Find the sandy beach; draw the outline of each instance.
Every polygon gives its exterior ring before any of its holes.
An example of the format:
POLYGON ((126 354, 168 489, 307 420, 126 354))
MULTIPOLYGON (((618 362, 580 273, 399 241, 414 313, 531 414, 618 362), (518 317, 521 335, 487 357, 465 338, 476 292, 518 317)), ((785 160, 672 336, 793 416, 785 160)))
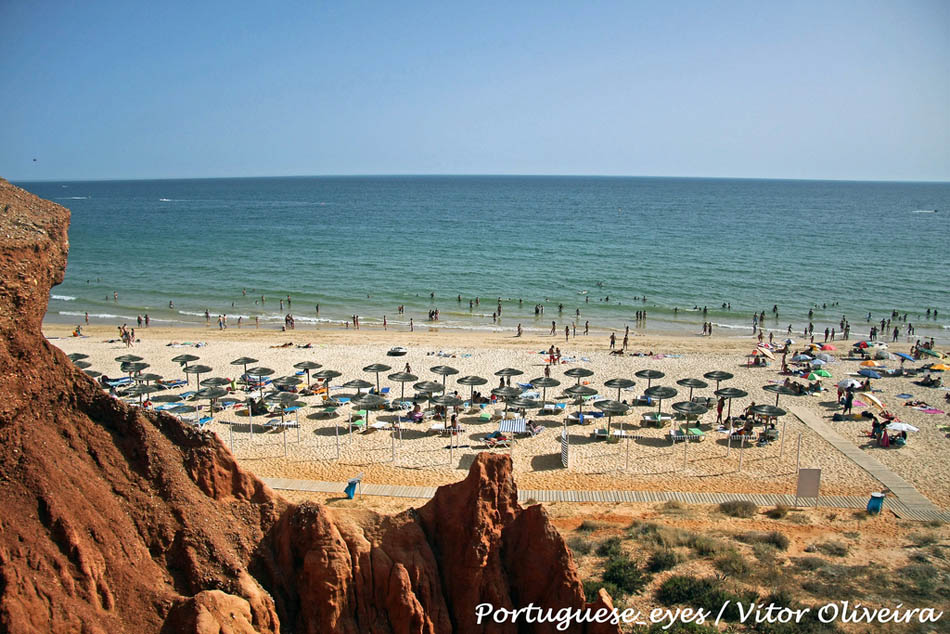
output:
MULTIPOLYGON (((72 337, 69 326, 46 323, 43 333, 65 353, 87 353, 91 368, 114 378, 121 375, 115 357, 128 353, 143 357, 150 371, 169 379, 186 377, 171 357, 188 352, 213 369, 207 376, 238 378, 242 369, 229 363, 239 356, 251 356, 280 376, 293 375, 295 363, 311 360, 342 373, 334 385, 356 378, 375 381, 362 367, 379 362, 393 367, 379 377, 398 397, 401 386, 385 377, 408 364, 419 380, 442 380, 428 369, 446 364, 460 371, 447 379, 448 388, 468 399, 469 387, 455 384, 456 377, 472 374, 490 379, 481 389, 484 394, 499 383, 493 372, 509 366, 525 371, 511 383, 542 377, 545 361, 540 352, 555 344, 570 361, 550 370, 562 385, 548 390, 548 401, 560 402, 561 391, 575 381, 563 372, 577 366, 595 372, 585 381, 611 399, 618 395, 602 383, 614 377, 635 378, 633 373, 649 367, 666 375, 652 384, 675 387, 680 393, 662 406, 667 413, 673 401, 687 400, 687 389, 674 383, 685 377, 699 378, 710 370, 724 370, 736 376, 722 385, 746 390, 750 396, 735 401, 734 413, 751 403, 775 403, 775 396, 761 388, 780 379, 778 359, 769 367, 746 367, 746 355, 756 346, 753 337, 632 336, 628 352, 653 353, 648 356, 610 355, 606 336, 551 337, 532 334, 519 338, 510 333, 461 331, 422 327, 413 332, 373 329, 301 329, 286 332, 249 328, 148 328, 135 331, 140 340, 129 350, 118 340, 116 327, 92 326, 84 329, 85 338, 72 337), (388 357, 385 352, 395 345, 409 348, 406 357, 388 357)), ((613 425, 640 437, 610 444, 589 435, 605 418, 588 425, 570 425, 570 469, 561 467, 561 432, 564 415, 528 416, 546 428, 536 436, 517 439, 512 450, 519 487, 543 489, 607 489, 763 493, 794 493, 796 466, 822 469, 822 495, 866 495, 882 485, 790 413, 777 423, 784 439, 765 446, 732 447, 716 429, 714 409, 702 416, 705 442, 670 443, 668 423, 663 429, 641 426, 641 415, 652 408, 634 406, 627 415, 613 418, 613 425)), ((367 482, 414 485, 435 485, 457 481, 465 474, 475 454, 485 448, 483 437, 498 428, 498 421, 483 422, 472 416, 460 416, 464 429, 450 453, 448 437, 428 432, 431 423, 402 424, 401 437, 385 430, 347 434, 348 405, 331 417, 318 416, 317 397, 306 397, 307 406, 297 412, 300 428, 281 429, 256 416, 253 437, 243 411, 224 410, 206 428, 229 444, 243 465, 260 476, 341 481, 363 471, 367 482)), ((832 422, 833 428, 912 484, 939 507, 950 507, 950 468, 944 460, 948 448, 947 415, 926 413, 903 405, 896 395, 906 392, 940 410, 946 410, 945 389, 920 387, 907 378, 886 378, 874 383, 879 398, 903 421, 920 428, 903 448, 882 449, 872 445, 866 434, 871 424, 861 421, 832 422)), ((823 382, 830 391, 801 397, 781 396, 780 406, 806 409, 828 422, 835 408, 835 384, 860 369, 857 361, 842 360, 851 344, 837 341, 836 361, 826 366, 833 376, 823 382)), ((620 396, 628 401, 646 388, 646 380, 636 379, 638 385, 620 396)), ((894 344, 890 351, 907 352, 909 343, 894 344)), ((712 396, 713 386, 695 391, 696 396, 712 396)), ((391 421, 395 416, 382 411, 374 420, 391 421)))

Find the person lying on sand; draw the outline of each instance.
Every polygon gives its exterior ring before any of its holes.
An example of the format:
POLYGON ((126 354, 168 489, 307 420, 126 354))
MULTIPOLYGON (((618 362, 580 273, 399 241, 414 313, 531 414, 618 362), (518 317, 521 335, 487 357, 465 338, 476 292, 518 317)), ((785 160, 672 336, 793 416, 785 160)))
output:
POLYGON ((292 347, 294 343, 290 342, 288 342, 283 344, 275 345, 270 346, 270 348, 285 348, 292 347))

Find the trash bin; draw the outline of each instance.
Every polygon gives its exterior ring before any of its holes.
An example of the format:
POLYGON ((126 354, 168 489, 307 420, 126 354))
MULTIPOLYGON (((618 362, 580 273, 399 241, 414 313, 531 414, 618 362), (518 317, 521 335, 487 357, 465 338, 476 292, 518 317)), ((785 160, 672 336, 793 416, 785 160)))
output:
POLYGON ((872 515, 875 515, 880 513, 882 509, 885 496, 883 493, 877 492, 873 492, 867 506, 867 512, 872 515))

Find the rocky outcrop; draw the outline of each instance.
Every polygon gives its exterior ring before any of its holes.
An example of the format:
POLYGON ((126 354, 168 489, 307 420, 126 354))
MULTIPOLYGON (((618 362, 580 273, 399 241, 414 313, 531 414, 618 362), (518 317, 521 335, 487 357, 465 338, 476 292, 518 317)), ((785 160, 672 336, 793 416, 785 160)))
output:
MULTIPOLYGON (((62 280, 67 252, 68 210, 0 181, 0 509, 0 630, 15 632, 280 632, 342 632, 554 632, 554 626, 476 625, 475 605, 487 601, 498 607, 583 607, 584 598, 571 555, 539 506, 521 509, 507 456, 479 455, 465 481, 443 488, 424 507, 390 517, 368 512, 342 511, 314 504, 290 505, 242 468, 215 435, 187 428, 171 417, 131 408, 108 396, 43 338, 40 328, 51 286, 62 280)), ((609 604, 609 597, 600 596, 597 606, 609 604)))

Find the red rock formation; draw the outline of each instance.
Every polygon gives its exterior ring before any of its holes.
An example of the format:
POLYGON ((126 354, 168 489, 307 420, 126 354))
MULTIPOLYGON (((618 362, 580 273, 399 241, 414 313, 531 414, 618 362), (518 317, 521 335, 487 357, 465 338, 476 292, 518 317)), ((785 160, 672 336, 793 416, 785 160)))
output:
MULTIPOLYGON (((346 512, 311 504, 290 506, 240 466, 216 436, 187 428, 171 417, 130 408, 108 396, 43 338, 40 328, 50 288, 62 280, 67 250, 68 210, 0 181, 0 509, 0 630, 15 632, 279 632, 281 620, 295 632, 554 632, 554 626, 476 625, 475 605, 489 601, 497 607, 583 607, 583 595, 571 555, 539 506, 521 509, 507 456, 479 455, 465 481, 439 490, 427 505, 390 518, 369 512, 346 512)), ((577 626, 567 631, 617 632, 616 626, 596 629, 577 626)), ((597 605, 609 605, 609 596, 600 596, 597 605)))

